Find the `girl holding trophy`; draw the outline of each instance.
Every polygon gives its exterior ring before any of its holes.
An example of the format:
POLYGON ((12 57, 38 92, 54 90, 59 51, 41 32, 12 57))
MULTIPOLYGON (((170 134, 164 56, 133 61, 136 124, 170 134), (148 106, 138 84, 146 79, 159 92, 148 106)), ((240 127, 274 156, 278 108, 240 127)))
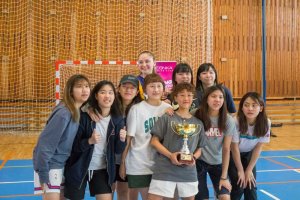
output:
POLYGON ((202 122, 194 116, 190 114, 189 110, 193 101, 195 91, 195 87, 189 83, 180 83, 175 86, 172 94, 179 106, 179 107, 172 116, 166 114, 160 117, 151 131, 152 137, 151 144, 158 152, 155 157, 152 178, 149 190, 148 199, 151 200, 161 200, 165 197, 173 199, 176 188, 178 192, 178 196, 185 200, 193 199, 198 190, 197 172, 195 165, 195 160, 201 156, 201 148, 204 142, 204 131, 202 122))
POLYGON ((199 186, 198 184, 199 192, 194 199, 209 199, 207 183, 207 172, 211 179, 219 200, 230 199, 230 195, 231 185, 228 179, 228 175, 227 173, 229 164, 230 152, 230 148, 232 136, 236 131, 234 120, 227 112, 225 94, 222 85, 215 85, 206 89, 204 96, 199 109, 196 111, 195 116, 201 120, 204 124, 205 136, 207 140, 206 146, 202 150, 202 155, 196 162, 199 186))

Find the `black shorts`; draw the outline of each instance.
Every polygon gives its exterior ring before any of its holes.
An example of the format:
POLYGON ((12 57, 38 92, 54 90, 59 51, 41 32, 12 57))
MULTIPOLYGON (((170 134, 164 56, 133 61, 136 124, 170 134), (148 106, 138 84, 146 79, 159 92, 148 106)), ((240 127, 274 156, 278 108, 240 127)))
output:
POLYGON ((120 165, 116 164, 116 177, 115 181, 122 182, 128 182, 127 176, 126 175, 125 180, 120 177, 119 173, 120 165))
POLYGON ((76 200, 80 200, 84 199, 85 191, 87 183, 89 183, 89 187, 91 196, 94 196, 99 194, 103 194, 112 193, 112 191, 111 187, 108 183, 108 174, 106 169, 102 169, 100 170, 94 170, 93 173, 92 178, 89 182, 88 179, 88 173, 85 177, 82 185, 80 189, 79 189, 68 184, 65 184, 64 189, 64 196, 69 199, 76 200))

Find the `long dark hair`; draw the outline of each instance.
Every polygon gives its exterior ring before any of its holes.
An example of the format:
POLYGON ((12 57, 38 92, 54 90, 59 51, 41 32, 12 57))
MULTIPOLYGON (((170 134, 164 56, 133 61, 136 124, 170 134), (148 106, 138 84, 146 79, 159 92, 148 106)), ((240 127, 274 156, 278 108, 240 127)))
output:
POLYGON ((211 122, 209 112, 209 106, 207 102, 210 94, 218 90, 222 92, 224 98, 224 102, 222 106, 219 111, 218 124, 218 129, 219 127, 220 131, 224 131, 226 129, 227 115, 227 109, 226 102, 225 93, 223 89, 222 85, 218 84, 210 87, 206 89, 201 103, 200 108, 196 111, 195 116, 203 122, 205 131, 207 131, 210 127, 211 129, 211 122))
POLYGON ((205 63, 201 64, 198 68, 197 72, 196 87, 198 89, 204 91, 204 90, 202 82, 199 77, 202 72, 207 71, 211 68, 214 71, 215 75, 215 84, 218 84, 218 78, 217 71, 213 64, 211 63, 205 63))
POLYGON ((259 137, 264 137, 267 132, 269 128, 268 122, 268 118, 265 109, 265 104, 262 97, 256 92, 247 92, 242 98, 239 104, 239 107, 237 115, 238 120, 239 124, 239 131, 244 134, 247 133, 248 127, 248 125, 246 117, 242 109, 243 109, 244 102, 245 102, 247 98, 250 98, 257 103, 262 107, 263 107, 261 113, 260 111, 257 117, 256 116, 254 131, 254 136, 259 137))
POLYGON ((112 82, 105 80, 98 82, 94 87, 87 102, 93 109, 94 112, 98 112, 102 115, 102 111, 98 104, 98 102, 96 98, 96 96, 100 89, 106 85, 112 86, 111 87, 115 96, 115 98, 111 107, 110 111, 110 115, 113 116, 122 116, 122 113, 119 107, 119 101, 117 97, 117 93, 115 88, 112 82))
POLYGON ((191 84, 193 84, 193 72, 189 64, 185 63, 181 63, 177 64, 173 71, 172 76, 172 81, 173 87, 177 85, 178 84, 175 79, 176 78, 176 74, 179 73, 183 72, 186 73, 191 73, 191 84))

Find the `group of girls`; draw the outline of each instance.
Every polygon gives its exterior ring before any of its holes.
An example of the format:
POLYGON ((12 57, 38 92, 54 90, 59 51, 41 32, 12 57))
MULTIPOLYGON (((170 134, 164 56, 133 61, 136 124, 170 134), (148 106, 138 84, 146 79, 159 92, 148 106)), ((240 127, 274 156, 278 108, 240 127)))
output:
POLYGON ((147 50, 139 54, 138 65, 141 74, 137 77, 129 74, 122 77, 117 88, 109 81, 99 81, 91 92, 89 80, 84 75, 74 75, 67 81, 62 102, 53 110, 44 129, 39 138, 33 154, 34 170, 34 185, 36 194, 42 194, 44 199, 66 199, 79 200, 84 199, 86 185, 89 184, 90 194, 100 200, 113 199, 113 190, 117 191, 117 199, 132 200, 138 199, 139 192, 143 200, 170 199, 209 199, 207 183, 207 174, 209 174, 218 199, 241 199, 243 194, 245 199, 257 199, 256 192, 256 172, 255 165, 261 151, 263 143, 270 142, 270 122, 266 115, 264 102, 257 92, 249 92, 241 99, 236 117, 230 115, 236 112, 232 96, 228 88, 218 84, 217 72, 214 66, 209 63, 201 64, 197 70, 196 87, 193 86, 193 75, 191 67, 185 63, 179 63, 175 68, 172 76, 173 90, 166 100, 162 100, 165 85, 161 77, 155 73, 155 59, 153 54, 147 50), (174 130, 173 124, 194 124, 198 131, 188 139, 188 147, 194 157, 191 163, 183 163, 178 159, 181 149, 183 140, 174 130))

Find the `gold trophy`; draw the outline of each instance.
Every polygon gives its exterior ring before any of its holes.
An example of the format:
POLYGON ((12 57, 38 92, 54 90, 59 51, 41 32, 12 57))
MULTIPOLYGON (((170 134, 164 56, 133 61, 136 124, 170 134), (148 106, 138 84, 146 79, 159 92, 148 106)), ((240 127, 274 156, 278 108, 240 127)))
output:
POLYGON ((199 134, 201 128, 199 124, 189 124, 184 121, 182 122, 184 123, 179 123, 172 121, 171 124, 172 130, 178 135, 182 137, 183 137, 183 145, 178 156, 178 161, 183 164, 189 164, 193 162, 193 155, 190 151, 188 145, 188 138, 195 135, 199 134))

